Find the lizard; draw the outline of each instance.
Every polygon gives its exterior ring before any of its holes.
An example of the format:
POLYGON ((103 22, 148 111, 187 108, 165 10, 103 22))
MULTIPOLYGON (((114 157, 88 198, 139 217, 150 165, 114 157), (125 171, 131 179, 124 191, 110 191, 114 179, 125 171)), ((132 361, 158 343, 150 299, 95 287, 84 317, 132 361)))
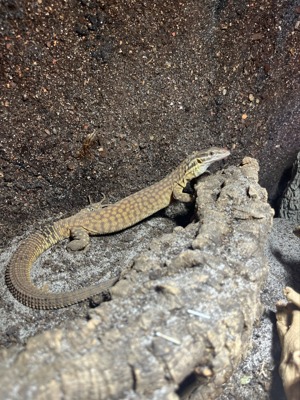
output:
POLYGON ((183 202, 194 202, 195 196, 188 193, 184 193, 183 190, 188 182, 204 173, 211 164, 230 155, 228 150, 215 147, 194 152, 184 160, 181 164, 162 180, 115 203, 104 206, 100 203, 95 203, 72 216, 46 225, 41 229, 30 236, 19 246, 8 264, 5 274, 6 285, 14 297, 25 306, 38 309, 58 309, 78 303, 103 292, 111 287, 119 280, 118 276, 101 283, 65 293, 49 293, 37 288, 31 280, 30 275, 31 268, 35 260, 47 249, 66 238, 73 238, 66 247, 71 251, 84 251, 89 245, 91 235, 102 235, 117 232, 132 226, 167 206, 175 200, 183 202))

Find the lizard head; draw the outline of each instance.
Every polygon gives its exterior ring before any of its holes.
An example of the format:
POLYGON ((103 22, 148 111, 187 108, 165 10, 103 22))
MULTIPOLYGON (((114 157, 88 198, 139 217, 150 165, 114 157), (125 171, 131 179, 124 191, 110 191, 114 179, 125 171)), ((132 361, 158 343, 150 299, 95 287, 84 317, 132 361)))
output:
POLYGON ((211 147, 211 148, 194 152, 187 160, 187 165, 186 178, 189 180, 193 179, 199 176, 204 173, 209 166, 216 161, 220 160, 229 156, 230 152, 224 148, 211 147))

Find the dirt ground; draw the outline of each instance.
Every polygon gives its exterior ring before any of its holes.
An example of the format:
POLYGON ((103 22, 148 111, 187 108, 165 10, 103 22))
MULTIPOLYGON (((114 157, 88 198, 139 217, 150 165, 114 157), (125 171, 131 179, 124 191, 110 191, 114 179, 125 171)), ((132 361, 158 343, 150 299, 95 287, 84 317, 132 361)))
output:
POLYGON ((11 240, 27 232, 29 226, 37 227, 40 221, 69 216, 87 205, 89 196, 94 201, 100 201, 102 191, 110 202, 114 202, 161 179, 194 150, 213 145, 230 148, 232 156, 212 167, 213 171, 226 165, 237 164, 246 155, 258 158, 261 166, 261 184, 267 188, 273 207, 282 191, 292 163, 300 149, 300 59, 299 55, 300 21, 300 2, 279 0, 253 2, 241 0, 162 1, 54 0, 0 0, 0 251, 4 252, 11 240))
MULTIPOLYGON (((299 96, 299 30, 294 29, 300 14, 295 1, 265 1, 252 3, 244 1, 189 1, 185 3, 174 1, 157 2, 72 0, 59 2, 41 0, 33 1, 1 0, 1 124, 0 161, 1 173, 0 194, 1 246, 39 219, 50 216, 69 215, 86 205, 88 194, 95 201, 100 200, 103 191, 110 201, 116 201, 162 178, 193 150, 213 145, 228 147, 233 153, 228 163, 235 163, 247 155, 258 157, 272 146, 276 147, 268 123, 275 114, 278 119, 282 110, 299 96), (87 136, 94 133, 95 140, 87 144, 87 136)), ((285 158, 299 150, 299 142, 294 141, 294 150, 286 151, 285 158)))

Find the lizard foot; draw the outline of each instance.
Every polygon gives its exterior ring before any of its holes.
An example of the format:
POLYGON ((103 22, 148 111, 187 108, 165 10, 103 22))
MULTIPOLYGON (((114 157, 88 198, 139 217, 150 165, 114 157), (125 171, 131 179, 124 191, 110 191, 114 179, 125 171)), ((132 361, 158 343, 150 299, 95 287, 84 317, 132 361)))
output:
POLYGON ((85 229, 80 227, 72 231, 71 229, 71 235, 73 239, 67 246, 67 250, 69 251, 76 252, 80 252, 84 253, 89 249, 90 243, 90 238, 88 233, 85 229))
POLYGON ((75 254, 84 254, 88 252, 90 248, 90 243, 84 247, 79 243, 75 243, 77 242, 74 240, 67 245, 67 251, 71 252, 75 254))

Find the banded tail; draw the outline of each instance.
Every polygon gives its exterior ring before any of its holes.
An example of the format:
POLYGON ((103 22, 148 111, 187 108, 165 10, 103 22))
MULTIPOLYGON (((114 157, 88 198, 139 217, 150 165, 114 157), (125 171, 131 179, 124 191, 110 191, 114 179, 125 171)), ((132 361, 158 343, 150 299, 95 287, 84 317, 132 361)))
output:
POLYGON ((70 232, 68 228, 59 222, 47 226, 40 231, 35 233, 21 244, 11 259, 6 271, 5 278, 6 284, 14 297, 23 304, 29 307, 39 309, 57 309, 81 302, 94 295, 99 294, 112 286, 119 278, 114 278, 98 284, 66 293, 45 293, 34 285, 31 280, 30 275, 31 268, 35 260, 46 250, 60 241, 70 236, 70 232))

